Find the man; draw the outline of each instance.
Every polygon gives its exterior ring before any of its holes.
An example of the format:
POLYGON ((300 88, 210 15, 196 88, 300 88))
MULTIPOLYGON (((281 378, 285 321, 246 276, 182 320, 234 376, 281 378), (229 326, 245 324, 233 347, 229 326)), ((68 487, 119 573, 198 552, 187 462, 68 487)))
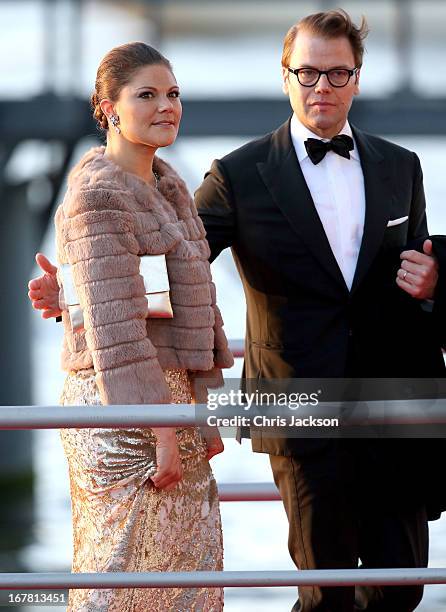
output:
MULTIPOLYGON (((195 196, 214 259, 224 248, 231 247, 244 286, 247 303, 245 377, 257 379, 329 377, 444 377, 444 364, 432 321, 442 299, 435 287, 442 285, 427 229, 421 169, 416 154, 349 126, 348 113, 354 96, 358 94, 366 24, 356 27, 342 10, 310 15, 291 28, 285 39, 282 61, 283 87, 293 108, 293 118, 273 132, 215 161, 195 196), (427 312, 426 301, 434 299, 434 312, 427 312), (414 240, 418 250, 403 248, 414 240)), ((426 500, 414 475, 409 488, 400 459, 400 446, 389 440, 309 440, 260 436, 253 438, 253 450, 270 454, 272 468, 290 523, 289 551, 299 569, 356 567, 360 558, 363 567, 423 567, 428 559, 426 500)), ((356 590, 352 587, 301 587, 294 611, 351 612, 355 610, 410 612, 422 598, 422 586, 356 590)), ((30 283, 30 297, 51 316, 58 314, 44 294, 54 280, 52 264, 39 257, 48 274, 30 283)))
MULTIPOLYGON (((329 377, 444 377, 441 347, 422 300, 432 298, 437 276, 431 241, 418 240, 426 254, 410 250, 397 257, 407 243, 427 236, 427 229, 421 167, 415 154, 349 126, 348 114, 354 96, 358 94, 366 23, 357 29, 343 11, 332 11, 307 17, 291 28, 285 39, 282 60, 283 90, 289 97, 293 112, 292 119, 273 133, 251 143, 215 162, 196 195, 197 207, 205 225, 213 257, 230 245, 244 285, 247 302, 247 326, 245 374, 248 379, 329 377), (331 142, 325 148, 320 139, 331 142)), ((409 484, 403 452, 408 448, 391 440, 323 440, 270 437, 253 437, 253 449, 269 453, 275 480, 282 496, 290 525, 289 550, 299 569, 356 567, 359 556, 363 567, 424 567, 428 560, 426 509, 419 482, 413 474, 409 484)), ((294 609, 348 612, 354 609, 353 588, 300 588, 300 600, 294 609)), ((422 597, 422 587, 373 589, 367 610, 413 611, 422 597)), ((365 592, 357 589, 357 610, 366 605, 365 592)))

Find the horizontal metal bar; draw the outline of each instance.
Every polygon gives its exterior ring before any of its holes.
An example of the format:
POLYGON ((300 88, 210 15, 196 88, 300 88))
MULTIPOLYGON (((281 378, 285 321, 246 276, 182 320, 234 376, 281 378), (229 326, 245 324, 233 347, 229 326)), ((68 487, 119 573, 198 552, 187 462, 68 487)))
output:
POLYGON ((228 341, 228 345, 230 350, 235 358, 242 358, 244 357, 245 349, 245 343, 244 339, 232 339, 228 341))
POLYGON ((30 429, 85 428, 132 427, 186 427, 196 425, 195 412, 195 406, 188 404, 160 405, 144 405, 70 406, 3 406, 0 410, 0 429, 30 429))
MULTIPOLYGON (((200 410, 200 419, 196 418, 198 405, 190 404, 149 404, 151 405, 63 406, 0 406, 0 429, 37 429, 70 428, 143 427, 186 427, 206 424, 206 418, 216 413, 200 410)), ((366 425, 430 425, 446 423, 446 399, 435 399, 396 400, 392 401, 322 402, 310 409, 313 416, 341 416, 341 425, 366 425), (336 413, 340 406, 347 410, 350 406, 356 417, 348 417, 350 421, 342 421, 344 415, 336 413)), ((218 416, 229 418, 234 415, 240 415, 241 406, 227 406, 219 408, 218 416)), ((308 408, 301 407, 298 414, 303 416, 308 408)), ((275 406, 268 406, 271 411, 275 406)))
POLYGON ((308 586, 399 585, 432 584, 446 584, 446 568, 391 568, 389 569, 354 569, 283 571, 209 571, 183 572, 152 572, 130 573, 119 572, 103 573, 34 573, 8 573, 0 574, 0 589, 47 589, 110 588, 191 587, 251 587, 308 586))
POLYGON ((260 482, 250 483, 244 482, 246 483, 224 483, 218 484, 219 497, 220 501, 280 501, 281 499, 280 493, 274 483, 260 482))

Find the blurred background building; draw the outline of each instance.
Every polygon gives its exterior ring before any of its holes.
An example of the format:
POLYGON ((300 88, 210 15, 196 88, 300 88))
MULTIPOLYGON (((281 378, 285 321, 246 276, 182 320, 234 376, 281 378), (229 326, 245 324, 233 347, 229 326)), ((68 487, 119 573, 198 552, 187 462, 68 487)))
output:
MULTIPOLYGON (((2 207, 0 246, 4 288, 0 306, 0 405, 57 404, 64 376, 58 365, 62 329, 52 321, 44 323, 30 307, 26 296, 28 279, 34 274, 33 257, 38 248, 54 259, 53 212, 63 195, 67 170, 100 137, 91 118, 88 103, 100 59, 112 46, 139 39, 158 47, 171 60, 183 96, 183 124, 176 144, 160 154, 173 164, 194 191, 212 161, 254 137, 274 129, 290 115, 290 106, 281 91, 280 62, 283 36, 291 25, 306 14, 339 6, 339 2, 226 0, 212 1, 0 0, 0 194, 2 207)), ((431 233, 446 233, 444 170, 446 163, 446 3, 440 0, 379 0, 341 3, 357 22, 364 13, 371 28, 361 78, 361 97, 354 102, 351 120, 362 129, 382 135, 417 152, 423 165, 431 233)), ((70 569, 71 539, 67 471, 56 431, 0 432, 0 571, 64 571, 70 569)), ((293 569, 287 550, 287 522, 280 502, 222 504, 226 569, 293 569)), ((229 338, 243 338, 246 325, 243 293, 229 252, 223 253, 212 268, 229 338)), ((268 457, 251 454, 250 445, 226 440, 226 452, 213 461, 218 481, 271 481, 268 457)), ((227 611, 289 610, 295 598, 295 589, 226 589, 227 611)), ((430 566, 446 566, 446 524, 444 519, 432 524, 430 566)), ((436 612, 446 609, 446 586, 428 587, 420 612, 436 612)), ((229 376, 238 377, 242 365, 238 362, 229 376)))

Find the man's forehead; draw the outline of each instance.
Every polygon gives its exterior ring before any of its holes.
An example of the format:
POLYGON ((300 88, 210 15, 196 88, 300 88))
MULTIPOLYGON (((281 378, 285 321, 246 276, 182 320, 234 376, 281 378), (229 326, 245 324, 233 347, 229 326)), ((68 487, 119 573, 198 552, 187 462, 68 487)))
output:
POLYGON ((346 64, 350 65, 354 60, 354 55, 349 40, 345 37, 327 38, 305 31, 298 33, 294 42, 293 48, 290 59, 293 60, 299 60, 299 62, 312 65, 318 62, 323 62, 325 66, 337 66, 341 64, 346 64))

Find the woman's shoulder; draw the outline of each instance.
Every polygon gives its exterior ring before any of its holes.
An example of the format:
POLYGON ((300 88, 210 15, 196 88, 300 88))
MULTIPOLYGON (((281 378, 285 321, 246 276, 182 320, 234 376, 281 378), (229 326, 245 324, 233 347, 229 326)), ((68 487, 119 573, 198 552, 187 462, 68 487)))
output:
POLYGON ((104 147, 94 147, 85 154, 71 171, 68 178, 68 187, 63 204, 65 215, 69 217, 91 211, 106 210, 117 210, 128 211, 133 191, 123 178, 123 171, 115 164, 104 157, 104 147))
POLYGON ((179 216, 188 216, 196 214, 196 208, 192 197, 185 182, 174 169, 171 165, 157 156, 155 156, 153 163, 153 169, 159 178, 159 190, 163 197, 172 204, 177 211, 181 210, 184 212, 179 216))

